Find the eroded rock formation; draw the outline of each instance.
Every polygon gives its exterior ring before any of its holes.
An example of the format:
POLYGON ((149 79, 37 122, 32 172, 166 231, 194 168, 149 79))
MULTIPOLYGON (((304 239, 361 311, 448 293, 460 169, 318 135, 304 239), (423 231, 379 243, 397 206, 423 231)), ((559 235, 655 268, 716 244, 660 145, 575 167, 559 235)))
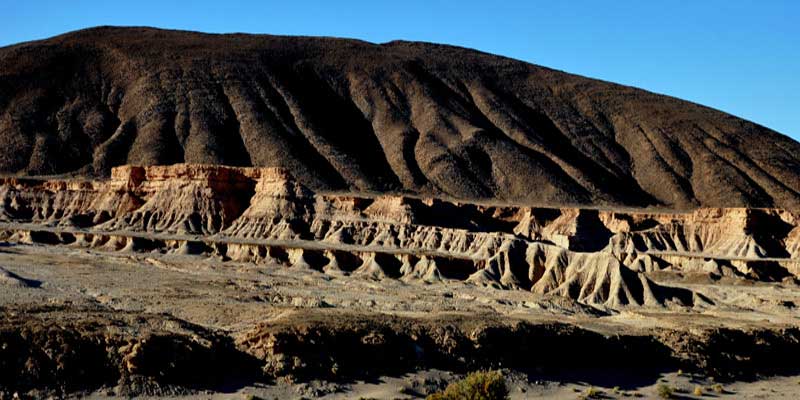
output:
POLYGON ((76 181, 6 178, 0 181, 2 240, 92 247, 115 251, 146 251, 216 255, 224 260, 280 265, 369 278, 432 282, 455 279, 498 288, 528 290, 544 295, 565 296, 584 303, 610 307, 679 305, 694 306, 710 302, 701 294, 657 284, 647 274, 664 270, 764 280, 793 279, 799 275, 797 214, 778 209, 701 209, 685 213, 637 211, 623 212, 567 208, 557 209, 482 205, 426 198, 316 194, 292 178, 286 170, 270 168, 242 168, 179 164, 174 166, 114 168, 110 181, 76 181))

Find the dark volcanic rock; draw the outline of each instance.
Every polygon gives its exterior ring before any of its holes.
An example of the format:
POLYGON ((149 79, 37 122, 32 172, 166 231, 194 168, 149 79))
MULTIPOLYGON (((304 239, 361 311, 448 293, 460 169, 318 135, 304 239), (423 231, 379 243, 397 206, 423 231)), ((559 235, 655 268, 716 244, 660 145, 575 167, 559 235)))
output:
POLYGON ((446 194, 461 198, 484 198, 531 203, 687 207, 706 206, 797 207, 800 203, 800 144, 769 129, 702 106, 632 88, 586 78, 472 50, 426 43, 394 42, 379 45, 355 40, 257 35, 215 35, 144 28, 103 28, 74 32, 55 38, 0 48, 0 172, 33 175, 65 173, 106 175, 112 166, 123 164, 168 164, 180 162, 285 167, 311 188, 446 194))

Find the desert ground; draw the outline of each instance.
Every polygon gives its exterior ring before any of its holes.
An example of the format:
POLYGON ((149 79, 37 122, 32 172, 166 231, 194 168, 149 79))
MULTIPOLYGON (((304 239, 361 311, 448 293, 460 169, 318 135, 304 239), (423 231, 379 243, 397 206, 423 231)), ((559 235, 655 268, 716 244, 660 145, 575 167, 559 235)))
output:
MULTIPOLYGON (((621 346, 635 346, 637 337, 658 336, 668 332, 691 336, 693 331, 720 328, 739 330, 768 330, 797 325, 799 316, 784 304, 800 301, 796 288, 780 284, 694 283, 672 283, 714 294, 714 299, 730 301, 729 305, 701 310, 598 310, 569 301, 512 290, 500 290, 459 282, 424 284, 340 276, 331 277, 316 271, 299 271, 286 266, 223 262, 200 255, 113 253, 88 249, 54 247, 34 244, 9 244, 0 249, 0 257, 6 278, 0 299, 7 320, 4 333, 9 333, 11 320, 31 329, 75 329, 84 334, 97 330, 102 334, 135 338, 160 337, 206 341, 210 332, 228 337, 247 347, 255 326, 266 324, 277 332, 301 327, 328 326, 358 338, 373 329, 381 333, 383 323, 391 327, 436 322, 479 329, 522 321, 541 328, 543 346, 564 346, 542 351, 542 360, 536 360, 537 349, 519 349, 525 360, 514 360, 515 348, 496 350, 507 359, 484 364, 478 355, 472 364, 439 364, 442 369, 409 366, 390 370, 402 355, 335 354, 352 372, 339 377, 317 371, 300 378, 266 378, 246 374, 227 376, 223 365, 199 355, 177 355, 177 369, 162 375, 168 383, 107 381, 66 393, 73 397, 103 398, 121 396, 208 398, 247 398, 250 394, 262 398, 419 398, 442 388, 468 370, 486 368, 500 369, 507 379, 512 398, 574 399, 595 390, 610 398, 655 398, 659 384, 680 390, 682 398, 698 398, 692 391, 700 385, 706 398, 796 398, 800 389, 800 377, 790 368, 772 374, 721 375, 663 360, 662 366, 647 359, 660 357, 655 347, 634 355, 584 334, 562 330, 566 336, 554 343, 548 332, 563 324, 607 337, 624 336, 621 346), (218 384, 197 386, 192 373, 223 377, 218 384), (191 366, 181 365, 181 356, 202 364, 191 366)), ((61 360, 66 368, 81 368, 83 360, 61 360)), ((142 364, 166 361, 146 355, 137 361, 142 364)), ((719 351, 748 353, 749 349, 726 348, 719 351)), ((791 364, 793 359, 774 359, 767 362, 791 364)), ((154 349, 150 352, 178 352, 168 347, 154 349)), ((302 357, 303 348, 286 349, 302 357)), ((164 368, 161 364, 135 368, 164 368)), ((709 354, 686 354, 691 359, 709 354)), ((728 347, 752 344, 727 343, 728 347)), ((35 390, 27 394, 49 393, 35 390)))

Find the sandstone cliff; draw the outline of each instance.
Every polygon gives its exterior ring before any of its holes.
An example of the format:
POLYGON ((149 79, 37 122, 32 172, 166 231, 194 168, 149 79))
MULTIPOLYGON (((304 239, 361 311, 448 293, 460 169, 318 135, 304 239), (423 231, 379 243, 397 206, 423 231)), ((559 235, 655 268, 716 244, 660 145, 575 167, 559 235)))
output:
POLYGON ((710 304, 704 295, 655 283, 649 274, 666 271, 767 281, 794 280, 800 273, 797 215, 780 209, 701 209, 686 213, 621 212, 571 208, 539 208, 508 206, 491 206, 435 199, 380 195, 375 197, 315 193, 293 178, 286 170, 271 168, 241 168, 180 164, 172 166, 114 168, 110 180, 87 181, 39 180, 12 178, 0 180, 0 217, 2 240, 92 247, 114 251, 151 251, 210 255, 231 261, 316 270, 328 274, 350 274, 371 279, 401 279, 407 282, 456 280, 503 289, 521 289, 548 296, 563 296, 585 303, 610 307, 682 305, 693 306, 710 304))

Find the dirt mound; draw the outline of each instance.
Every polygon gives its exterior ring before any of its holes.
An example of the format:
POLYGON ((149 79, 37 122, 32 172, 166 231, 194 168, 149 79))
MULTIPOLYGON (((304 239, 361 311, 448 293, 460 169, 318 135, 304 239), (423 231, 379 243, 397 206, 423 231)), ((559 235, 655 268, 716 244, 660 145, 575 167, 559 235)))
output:
POLYGON ((330 378, 366 378, 403 372, 412 367, 430 367, 461 371, 502 367, 546 370, 575 369, 575 360, 584 360, 582 368, 629 368, 633 364, 638 369, 682 368, 686 371, 701 371, 720 378, 751 377, 761 372, 772 373, 795 370, 790 358, 780 356, 784 353, 795 355, 800 351, 800 332, 796 328, 736 330, 732 329, 705 329, 690 333, 682 330, 603 335, 591 330, 560 323, 534 323, 516 320, 502 320, 490 314, 471 317, 443 316, 424 318, 408 318, 388 316, 365 317, 336 311, 309 313, 287 313, 274 320, 260 324, 237 338, 237 347, 259 359, 266 374, 300 380, 322 376, 330 378), (769 357, 781 358, 774 363, 769 357))
MULTIPOLYGON (((472 50, 442 45, 398 41, 382 44, 343 39, 254 35, 217 35, 153 29, 101 27, 0 49, 0 168, 1 172, 34 175, 65 173, 108 175, 112 166, 190 163, 285 168, 313 189, 394 192, 505 200, 539 204, 574 204, 685 207, 733 206, 797 208, 800 204, 800 144, 766 128, 702 106, 632 88, 586 78, 472 50)), ((167 228, 180 228, 180 215, 168 216, 167 228)))
POLYGON ((646 351, 651 357, 638 363, 643 368, 673 365, 669 349, 651 338, 626 335, 607 337, 591 331, 564 324, 534 324, 515 320, 503 321, 490 314, 474 317, 445 316, 426 318, 409 318, 386 316, 365 317, 342 312, 289 313, 275 320, 261 324, 239 336, 236 343, 240 349, 260 360, 267 375, 301 380, 322 376, 330 378, 352 377, 365 378, 405 372, 411 368, 429 367, 464 371, 479 368, 515 367, 556 369, 568 367, 574 357, 583 357, 589 353, 593 354, 607 366, 621 366, 631 362, 637 351, 646 351))
POLYGON ((723 378, 753 377, 757 373, 780 373, 794 370, 793 360, 800 350, 800 333, 796 328, 736 330, 732 329, 662 330, 607 334, 565 323, 528 321, 491 314, 463 315, 446 314, 423 317, 406 317, 325 310, 289 311, 237 333, 214 332, 168 315, 92 309, 48 307, 34 309, 4 308, 0 314, 0 379, 0 395, 11 397, 15 391, 33 397, 61 396, 103 388, 104 395, 145 396, 187 395, 199 390, 226 390, 241 384, 266 383, 277 378, 286 381, 374 379, 389 374, 402 374, 421 368, 434 368, 460 372, 489 368, 506 368, 555 372, 575 369, 575 359, 585 360, 581 368, 604 370, 629 368, 634 364, 638 370, 661 371, 667 368, 681 368, 723 378))
POLYGON ((697 303, 710 304, 702 296, 685 289, 665 287, 655 283, 639 271, 625 265, 619 260, 609 253, 575 253, 560 249, 543 249, 539 247, 532 250, 528 257, 534 260, 533 265, 539 270, 534 273, 541 276, 533 285, 532 291, 542 294, 559 295, 590 304, 601 304, 614 308, 630 305, 663 306, 669 304, 675 304, 683 306, 693 306, 697 303))
POLYGON ((65 310, 57 308, 44 308, 33 310, 3 310, 0 320, 0 339, 5 344, 0 351, 0 393, 35 389, 41 394, 67 392, 115 386, 119 395, 162 395, 193 388, 214 387, 234 378, 238 372, 252 378, 257 372, 251 359, 235 350, 228 339, 191 324, 163 315, 133 314, 95 310, 65 310))

